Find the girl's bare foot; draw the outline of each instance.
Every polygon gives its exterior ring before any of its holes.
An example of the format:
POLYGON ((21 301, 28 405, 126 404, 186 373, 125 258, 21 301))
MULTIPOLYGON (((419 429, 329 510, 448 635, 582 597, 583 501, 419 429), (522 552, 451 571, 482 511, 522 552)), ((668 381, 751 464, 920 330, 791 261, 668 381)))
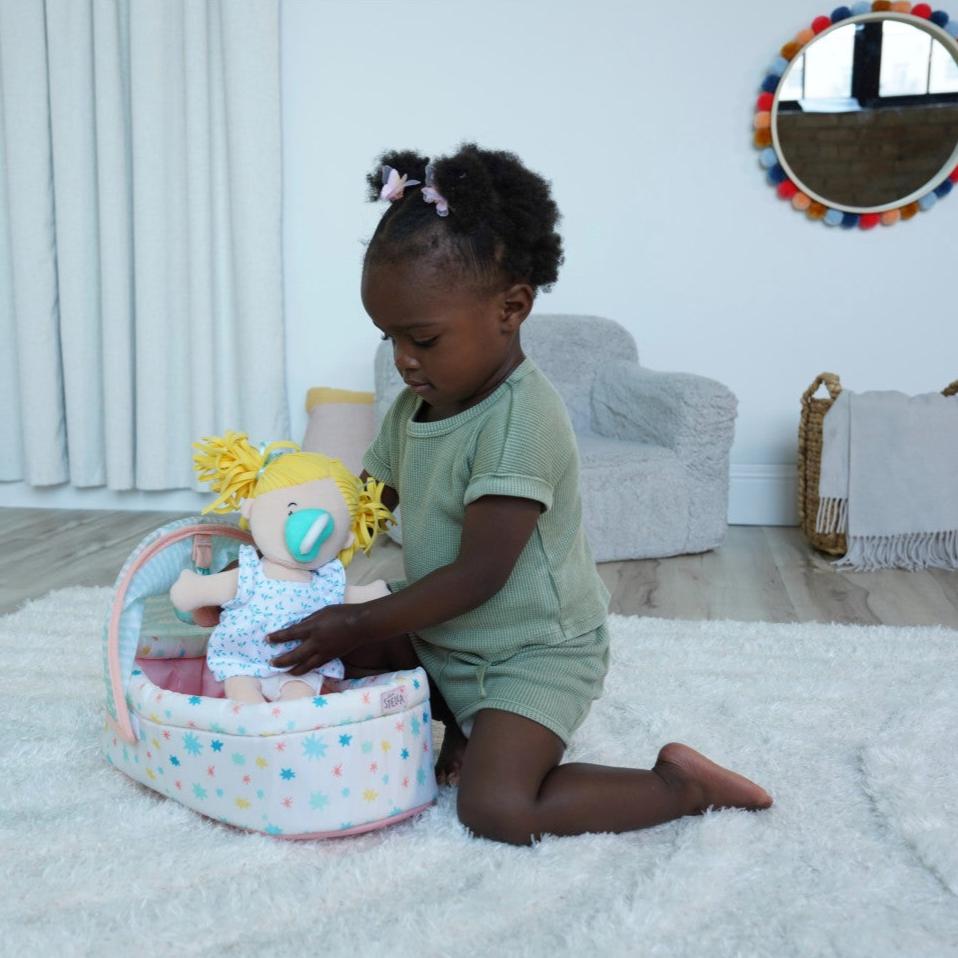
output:
POLYGON ((773 799, 763 788, 743 776, 718 765, 697 751, 681 743, 669 743, 661 749, 653 770, 669 784, 688 794, 689 814, 700 814, 710 807, 719 808, 733 807, 754 810, 767 808, 772 805, 773 799))
POLYGON ((445 731, 440 751, 435 767, 436 778, 439 785, 446 785, 453 786, 458 784, 464 752, 468 741, 459 727, 453 720, 444 725, 445 731))

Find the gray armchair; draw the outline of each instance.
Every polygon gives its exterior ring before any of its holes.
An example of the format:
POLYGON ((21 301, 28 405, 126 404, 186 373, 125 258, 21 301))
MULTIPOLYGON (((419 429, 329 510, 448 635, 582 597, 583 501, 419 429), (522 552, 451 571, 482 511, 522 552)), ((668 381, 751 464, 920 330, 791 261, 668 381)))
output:
MULTIPOLYGON (((523 351, 542 369, 564 399, 577 438, 580 455, 583 522, 597 562, 654 557, 706 551, 721 544, 727 528, 729 453, 733 438, 737 399, 724 385, 693 374, 652 372, 640 366, 635 341, 623 327, 611 320, 591 316, 533 315, 522 326, 523 351)), ((379 423, 403 384, 393 364, 391 348, 385 342, 377 352, 375 366, 376 414, 379 423)), ((390 533, 401 543, 401 525, 390 533)))

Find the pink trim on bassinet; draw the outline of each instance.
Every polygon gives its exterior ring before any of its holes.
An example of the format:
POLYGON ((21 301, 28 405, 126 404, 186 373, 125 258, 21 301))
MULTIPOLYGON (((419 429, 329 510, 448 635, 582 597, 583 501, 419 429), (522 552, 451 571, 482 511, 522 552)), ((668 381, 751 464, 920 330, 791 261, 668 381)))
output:
POLYGON ((153 543, 134 561, 117 586, 108 628, 108 661, 116 719, 110 721, 120 736, 129 743, 138 741, 130 719, 125 696, 125 682, 121 672, 119 653, 119 626, 123 610, 125 596, 135 574, 157 553, 171 544, 198 534, 231 538, 248 543, 253 542, 249 533, 227 524, 220 525, 213 523, 202 524, 198 523, 161 536, 153 543))
POLYGON ((424 812, 437 803, 437 798, 423 804, 389 817, 350 828, 319 832, 294 834, 275 834, 230 823, 197 809, 192 809, 203 818, 241 832, 267 835, 272 838, 288 841, 304 841, 348 837, 377 830, 413 817, 424 812))
POLYGON ((384 819, 347 829, 323 832, 275 836, 291 841, 335 838, 352 836, 376 830, 396 823, 421 813, 435 804, 436 799, 417 807, 384 819))

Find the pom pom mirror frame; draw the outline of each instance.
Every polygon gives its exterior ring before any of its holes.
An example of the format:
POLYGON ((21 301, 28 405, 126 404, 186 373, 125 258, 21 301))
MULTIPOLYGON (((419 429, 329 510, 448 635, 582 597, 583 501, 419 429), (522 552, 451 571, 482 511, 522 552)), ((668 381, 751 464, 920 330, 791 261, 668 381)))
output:
POLYGON ((755 105, 753 143, 760 152, 759 161, 778 197, 809 218, 846 229, 870 229, 879 224, 887 226, 910 219, 919 212, 929 210, 958 184, 958 141, 945 167, 919 189, 896 201, 875 207, 852 207, 822 196, 806 186, 795 174, 784 155, 778 133, 779 101, 790 65, 824 34, 850 24, 891 19, 919 27, 945 46, 958 62, 958 21, 941 10, 935 10, 928 4, 874 0, 836 8, 831 14, 816 17, 809 26, 784 45, 765 76, 755 105))

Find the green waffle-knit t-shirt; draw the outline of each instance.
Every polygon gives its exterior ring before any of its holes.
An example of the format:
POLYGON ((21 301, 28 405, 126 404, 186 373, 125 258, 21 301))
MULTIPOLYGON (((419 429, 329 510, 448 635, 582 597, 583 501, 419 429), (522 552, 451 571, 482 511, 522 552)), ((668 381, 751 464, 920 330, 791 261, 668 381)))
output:
POLYGON ((405 388, 387 412, 377 437, 362 461, 368 473, 396 490, 400 496, 405 582, 390 585, 394 588, 411 584, 457 559, 466 505, 488 494, 534 499, 545 508, 503 588, 478 608, 418 634, 427 643, 450 650, 493 658, 530 644, 551 644, 589 632, 606 621, 609 594, 599 576, 581 522, 578 452, 572 427, 559 394, 535 364, 527 357, 492 394, 463 412, 437 422, 416 422, 415 416, 423 401, 411 390, 405 388))

